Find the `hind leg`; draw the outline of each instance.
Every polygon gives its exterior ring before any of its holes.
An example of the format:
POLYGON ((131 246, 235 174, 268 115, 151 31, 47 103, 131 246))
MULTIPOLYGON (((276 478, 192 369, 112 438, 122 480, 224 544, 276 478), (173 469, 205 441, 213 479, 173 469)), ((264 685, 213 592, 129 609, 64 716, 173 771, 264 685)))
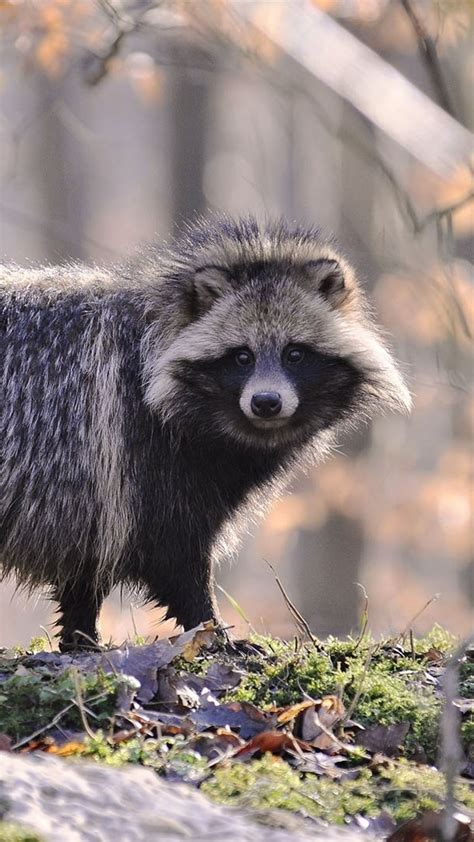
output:
POLYGON ((59 602, 59 616, 57 624, 60 630, 59 634, 60 640, 59 647, 61 651, 66 651, 83 648, 92 648, 94 644, 99 642, 99 636, 97 630, 97 618, 103 601, 108 594, 108 590, 92 586, 90 579, 82 578, 64 586, 60 591, 56 590, 53 597, 59 602))

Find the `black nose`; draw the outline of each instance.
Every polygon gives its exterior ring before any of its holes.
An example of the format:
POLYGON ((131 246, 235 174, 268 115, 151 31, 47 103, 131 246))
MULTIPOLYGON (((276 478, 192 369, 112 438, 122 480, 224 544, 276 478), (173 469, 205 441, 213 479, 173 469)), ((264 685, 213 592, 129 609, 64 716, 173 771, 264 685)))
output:
POLYGON ((280 394, 276 392, 260 392, 253 395, 251 401, 251 408, 253 413, 258 417, 267 419, 274 417, 279 414, 282 408, 282 402, 280 394))

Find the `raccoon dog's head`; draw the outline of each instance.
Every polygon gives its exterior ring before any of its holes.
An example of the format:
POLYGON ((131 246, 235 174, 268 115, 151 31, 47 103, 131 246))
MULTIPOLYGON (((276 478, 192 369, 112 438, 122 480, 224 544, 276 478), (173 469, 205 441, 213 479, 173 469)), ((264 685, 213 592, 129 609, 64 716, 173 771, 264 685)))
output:
POLYGON ((198 224, 164 259, 166 303, 165 325, 161 318, 149 330, 145 367, 147 403, 165 419, 195 430, 195 435, 208 430, 252 446, 269 448, 311 440, 325 440, 341 423, 371 416, 382 409, 408 409, 410 401, 407 390, 366 309, 352 268, 316 230, 289 229, 283 222, 259 228, 253 219, 198 224))

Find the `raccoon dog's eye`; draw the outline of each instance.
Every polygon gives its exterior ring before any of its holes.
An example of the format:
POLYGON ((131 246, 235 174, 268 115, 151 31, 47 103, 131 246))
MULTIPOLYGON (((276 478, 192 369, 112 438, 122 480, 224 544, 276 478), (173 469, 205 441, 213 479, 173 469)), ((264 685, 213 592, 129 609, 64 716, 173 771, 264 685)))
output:
POLYGON ((300 363, 303 359, 305 355, 304 349, 298 346, 290 346, 286 351, 285 356, 285 360, 287 363, 294 364, 300 363))
POLYGON ((247 367, 252 365, 254 361, 254 357, 250 351, 246 349, 240 349, 235 352, 234 358, 237 364, 242 367, 247 367))

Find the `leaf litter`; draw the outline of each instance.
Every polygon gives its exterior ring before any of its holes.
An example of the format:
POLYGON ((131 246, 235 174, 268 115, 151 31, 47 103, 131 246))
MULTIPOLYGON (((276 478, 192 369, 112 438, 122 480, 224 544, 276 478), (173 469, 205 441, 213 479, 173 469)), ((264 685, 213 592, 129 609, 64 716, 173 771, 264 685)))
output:
MULTIPOLYGON (((115 765, 132 761, 151 767, 164 777, 197 786, 216 801, 245 805, 258 797, 257 809, 278 807, 302 813, 308 820, 343 823, 392 842, 421 842, 442 837, 444 780, 429 758, 433 736, 424 720, 406 714, 416 708, 417 693, 421 711, 440 709, 443 671, 449 653, 440 633, 415 648, 405 649, 401 639, 374 646, 363 640, 300 643, 297 649, 274 639, 257 639, 242 647, 227 646, 211 623, 179 635, 143 645, 125 644, 117 649, 72 653, 0 651, 0 751, 44 752, 65 758, 79 755, 115 765), (30 718, 11 713, 17 703, 21 705, 25 694, 35 700, 30 718), (397 685, 411 690, 414 699, 395 698, 397 685)), ((473 793, 468 790, 467 776, 457 784, 458 808, 452 838, 461 842, 472 838, 473 793)), ((472 699, 463 696, 454 701, 468 733, 473 711, 472 699)), ((472 687, 472 652, 463 661, 464 686, 472 687)), ((466 746, 465 770, 470 769, 472 747, 466 746)))

